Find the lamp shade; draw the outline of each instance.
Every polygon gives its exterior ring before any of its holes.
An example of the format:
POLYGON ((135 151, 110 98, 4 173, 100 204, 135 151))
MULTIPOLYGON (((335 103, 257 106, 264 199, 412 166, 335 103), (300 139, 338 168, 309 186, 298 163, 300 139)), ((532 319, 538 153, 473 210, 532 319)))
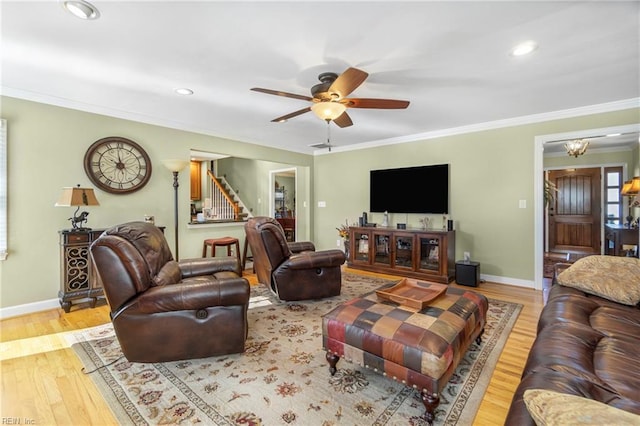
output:
POLYGON ((631 186, 629 190, 629 194, 631 195, 635 195, 640 193, 640 177, 634 177, 631 182, 631 186))
POLYGON ((621 195, 626 196, 632 196, 636 195, 640 193, 640 177, 634 177, 633 179, 628 181, 624 182, 621 192, 621 195))
POLYGON ((78 186, 76 187, 67 187, 63 188, 63 191, 55 205, 56 206, 70 207, 71 206, 96 206, 100 205, 96 197, 92 188, 82 188, 78 186))
POLYGON ((185 168, 189 163, 188 161, 179 159, 166 159, 168 160, 163 160, 163 163, 166 168, 173 172, 179 172, 185 168))
POLYGON ((313 111, 315 115, 324 120, 333 120, 337 118, 345 112, 346 108, 344 104, 338 102, 330 101, 324 101, 315 103, 311 106, 311 110, 313 111))

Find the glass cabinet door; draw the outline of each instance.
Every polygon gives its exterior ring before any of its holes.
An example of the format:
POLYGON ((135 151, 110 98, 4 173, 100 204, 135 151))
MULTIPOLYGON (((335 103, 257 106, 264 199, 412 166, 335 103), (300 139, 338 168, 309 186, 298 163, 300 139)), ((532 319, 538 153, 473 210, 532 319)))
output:
POLYGON ((374 243, 374 249, 373 256, 374 254, 373 264, 382 264, 386 266, 391 266, 391 241, 390 234, 385 234, 373 233, 374 243))
POLYGON ((440 273, 440 262, 439 260, 442 254, 441 249, 440 238, 435 235, 433 236, 421 236, 419 239, 420 243, 419 250, 419 269, 423 271, 430 271, 436 273, 440 273))
POLYGON ((352 250, 354 262, 362 262, 369 263, 369 232, 362 232, 354 231, 353 245, 352 250))
POLYGON ((400 235, 396 234, 394 237, 394 245, 395 251, 393 267, 413 269, 413 261, 414 235, 400 235))

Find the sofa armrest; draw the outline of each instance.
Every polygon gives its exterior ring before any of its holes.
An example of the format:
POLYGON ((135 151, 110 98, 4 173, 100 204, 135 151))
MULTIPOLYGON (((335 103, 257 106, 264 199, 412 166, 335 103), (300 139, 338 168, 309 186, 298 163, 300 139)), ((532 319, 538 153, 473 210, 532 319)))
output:
POLYGON ((553 273, 552 284, 557 284, 557 276, 572 265, 571 263, 556 263, 553 268, 553 273))
POLYGON ((127 311, 145 314, 186 310, 196 310, 219 306, 231 306, 248 304, 250 292, 248 280, 239 277, 235 278, 217 279, 213 277, 211 278, 165 286, 152 287, 129 302, 111 316, 114 320, 120 313, 127 311))
POLYGON ((303 241, 305 242, 289 242, 288 245, 291 252, 295 254, 307 251, 316 251, 315 246, 312 242, 308 241, 303 241))
POLYGON ((213 257, 209 258, 201 258, 183 259, 178 262, 182 274, 182 278, 189 278, 204 275, 212 275, 217 272, 225 271, 234 272, 241 276, 241 267, 238 263, 236 257, 213 257))
POLYGON ((346 258, 344 252, 340 250, 335 249, 316 252, 305 252, 293 255, 279 267, 296 270, 329 267, 335 267, 344 264, 346 258))

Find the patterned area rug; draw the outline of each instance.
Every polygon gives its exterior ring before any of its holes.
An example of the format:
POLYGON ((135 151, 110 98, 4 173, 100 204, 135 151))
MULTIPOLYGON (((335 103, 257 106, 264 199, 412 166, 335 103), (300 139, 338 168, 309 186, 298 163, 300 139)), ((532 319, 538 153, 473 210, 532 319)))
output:
MULTIPOLYGON (((281 302, 271 296, 263 285, 252 286, 252 299, 261 301, 248 311, 249 333, 245 353, 241 354, 186 361, 152 364, 130 363, 123 357, 111 324, 86 329, 73 335, 72 347, 79 356, 119 422, 126 425, 169 424, 262 425, 425 425, 424 408, 418 392, 365 368, 340 360, 335 377, 330 375, 322 345, 321 316, 342 302, 372 291, 392 281, 351 273, 343 273, 342 294, 338 297, 319 301, 297 302, 281 302)), ((436 413, 436 425, 471 425, 501 352, 521 309, 521 305, 489 299, 488 319, 481 346, 473 343, 441 396, 441 402, 436 413)))

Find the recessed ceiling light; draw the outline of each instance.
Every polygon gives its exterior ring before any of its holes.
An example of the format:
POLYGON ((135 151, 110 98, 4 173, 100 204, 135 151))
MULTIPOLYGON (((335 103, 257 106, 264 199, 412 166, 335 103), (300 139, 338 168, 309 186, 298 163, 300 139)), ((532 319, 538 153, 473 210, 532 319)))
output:
POLYGON ((174 89, 177 94, 184 95, 191 95, 194 93, 193 90, 192 90, 188 88, 177 88, 175 89, 174 89))
POLYGON ((512 49, 511 54, 514 56, 521 56, 529 54, 536 50, 538 46, 534 41, 527 41, 522 43, 521 43, 516 46, 512 49))
POLYGON ((87 20, 92 20, 96 19, 100 17, 100 13, 97 8, 88 2, 84 0, 65 0, 61 2, 65 9, 76 17, 87 20))

